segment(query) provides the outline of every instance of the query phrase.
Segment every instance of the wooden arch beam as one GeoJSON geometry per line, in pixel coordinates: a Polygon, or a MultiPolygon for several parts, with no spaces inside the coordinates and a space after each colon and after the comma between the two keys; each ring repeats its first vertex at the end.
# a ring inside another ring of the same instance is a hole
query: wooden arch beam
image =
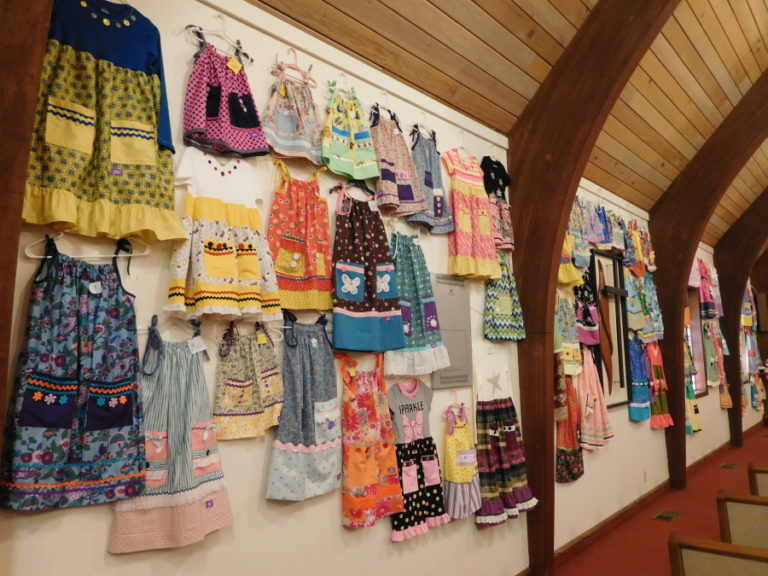
{"type": "Polygon", "coordinates": [[[676,425],[666,429],[666,438],[670,483],[673,488],[682,489],[686,487],[685,392],[684,388],[683,311],[687,303],[687,283],[693,260],[704,230],[721,198],[744,165],[768,136],[768,74],[763,74],[693,157],[650,211],[649,227],[656,252],[658,298],[664,316],[665,336],[661,344],[667,381],[669,388],[669,410],[676,425]]]}
{"type": "Polygon", "coordinates": [[[740,313],[745,287],[751,271],[763,251],[768,240],[768,226],[766,226],[766,214],[768,214],[768,189],[766,189],[728,230],[715,246],[714,259],[720,282],[720,288],[724,311],[724,317],[721,321],[721,328],[732,353],[725,358],[726,377],[729,383],[733,406],[729,411],[729,421],[731,444],[735,446],[742,446],[741,377],[741,365],[739,353],[740,313]]]}
{"type": "Polygon", "coordinates": [[[629,2],[622,0],[601,0],[582,26],[528,105],[509,134],[508,168],[511,175],[510,200],[516,239],[515,268],[526,324],[526,338],[518,347],[521,396],[521,411],[528,457],[528,478],[539,504],[528,516],[528,541],[530,574],[547,575],[553,574],[554,522],[554,455],[553,339],[555,288],[564,232],[578,185],[600,130],[630,76],[677,5],[677,0],[648,0],[629,2]]]}

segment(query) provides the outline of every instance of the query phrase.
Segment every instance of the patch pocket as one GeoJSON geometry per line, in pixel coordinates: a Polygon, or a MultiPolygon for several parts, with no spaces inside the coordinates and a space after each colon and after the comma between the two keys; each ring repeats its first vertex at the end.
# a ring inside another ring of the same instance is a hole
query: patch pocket
{"type": "Polygon", "coordinates": [[[346,300],[360,302],[364,300],[365,287],[364,289],[365,280],[364,276],[365,270],[364,266],[348,262],[338,261],[335,266],[335,276],[337,297],[346,300]]]}
{"type": "Polygon", "coordinates": [[[412,318],[412,308],[411,301],[406,299],[401,298],[400,303],[404,332],[406,337],[411,337],[413,333],[412,318]]]}
{"type": "Polygon", "coordinates": [[[111,162],[119,164],[146,165],[156,166],[158,162],[158,153],[155,132],[153,126],[139,122],[124,120],[111,120],[111,162]]]}
{"type": "Polygon", "coordinates": [[[403,494],[407,494],[415,492],[418,490],[418,467],[415,463],[411,463],[402,467],[402,488],[403,494]]]}
{"type": "Polygon", "coordinates": [[[75,411],[78,386],[78,378],[65,378],[52,376],[32,371],[28,378],[19,419],[19,426],[50,428],[71,428],[75,411]]]}
{"type": "Polygon", "coordinates": [[[350,151],[350,146],[351,140],[349,130],[343,130],[334,125],[331,128],[332,135],[331,146],[331,155],[344,157],[348,155],[350,151]]]}
{"type": "Polygon", "coordinates": [[[145,431],[146,484],[149,487],[159,487],[167,484],[168,474],[168,439],[167,432],[161,431],[145,431]]]}
{"type": "Polygon", "coordinates": [[[464,467],[474,467],[477,463],[477,453],[476,449],[458,450],[457,458],[456,462],[457,466],[464,467]]]}
{"type": "Polygon", "coordinates": [[[425,299],[423,303],[424,323],[424,327],[426,332],[436,331],[440,329],[438,317],[438,313],[436,303],[432,297],[425,299]]]}
{"type": "Polygon", "coordinates": [[[469,209],[465,207],[459,207],[457,211],[456,218],[456,223],[459,229],[464,232],[471,233],[472,229],[471,217],[469,209]]]}
{"type": "Polygon", "coordinates": [[[496,310],[499,314],[503,315],[512,316],[512,298],[508,293],[504,293],[499,295],[499,299],[496,306],[496,310]]]}
{"type": "Polygon", "coordinates": [[[227,407],[235,407],[250,404],[253,391],[252,379],[240,380],[231,378],[227,378],[225,384],[224,402],[227,407]]]}
{"type": "Polygon", "coordinates": [[[239,243],[237,247],[236,258],[238,269],[238,277],[240,280],[251,281],[261,280],[259,256],[257,248],[251,243],[239,243]]]}
{"type": "Polygon", "coordinates": [[[206,276],[217,278],[233,278],[237,277],[237,264],[232,243],[225,241],[217,241],[213,239],[204,240],[203,253],[203,258],[204,272],[206,276]]]}
{"type": "Polygon", "coordinates": [[[391,263],[376,264],[376,290],[378,299],[383,299],[394,298],[398,296],[397,281],[394,265],[391,263]]]}
{"type": "Polygon", "coordinates": [[[365,487],[378,485],[377,460],[374,447],[370,446],[350,446],[349,461],[347,471],[347,479],[349,487],[365,487]]]}
{"type": "Polygon", "coordinates": [[[253,100],[252,96],[249,94],[238,95],[237,93],[231,92],[228,97],[230,120],[233,126],[241,128],[256,128],[261,125],[259,119],[253,100]]]}
{"type": "Polygon", "coordinates": [[[91,431],[129,426],[133,425],[133,379],[122,379],[114,382],[94,381],[88,381],[88,401],[85,431],[91,431]]]}
{"type": "Polygon", "coordinates": [[[478,227],[479,231],[482,236],[491,236],[491,228],[488,210],[484,209],[478,209],[478,227]]]}
{"type": "Polygon", "coordinates": [[[281,275],[301,278],[305,276],[306,272],[306,246],[303,240],[285,236],[279,238],[279,245],[277,257],[275,261],[275,269],[276,273],[281,275]]]}
{"type": "Polygon", "coordinates": [[[433,180],[431,171],[425,169],[424,174],[424,186],[427,188],[432,189],[433,187],[433,180]]]}
{"type": "Polygon", "coordinates": [[[424,480],[425,486],[430,486],[440,484],[441,482],[439,463],[436,455],[430,455],[421,457],[421,462],[424,475],[424,480]]]}
{"type": "Polygon", "coordinates": [[[327,269],[325,260],[325,256],[324,252],[316,252],[316,276],[323,278],[327,276],[327,269]]]}
{"type": "Polygon", "coordinates": [[[221,91],[221,86],[216,86],[208,83],[208,92],[206,98],[206,118],[213,119],[218,118],[220,113],[221,99],[222,89],[221,91]]]}
{"type": "Polygon", "coordinates": [[[314,402],[314,422],[315,440],[318,445],[339,439],[341,434],[340,427],[340,410],[337,398],[325,401],[318,401],[314,402]]]}
{"type": "Polygon", "coordinates": [[[204,475],[221,469],[221,465],[217,447],[216,429],[212,420],[203,422],[192,424],[191,437],[192,460],[194,473],[196,477],[204,475]]]}
{"type": "Polygon", "coordinates": [[[76,150],[88,155],[92,155],[95,137],[95,114],[94,110],[58,98],[50,97],[48,100],[47,109],[45,139],[46,143],[76,150]]]}

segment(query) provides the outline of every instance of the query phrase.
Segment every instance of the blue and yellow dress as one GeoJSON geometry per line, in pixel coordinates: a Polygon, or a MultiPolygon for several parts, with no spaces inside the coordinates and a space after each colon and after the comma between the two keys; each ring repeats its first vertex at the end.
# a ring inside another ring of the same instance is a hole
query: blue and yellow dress
{"type": "Polygon", "coordinates": [[[36,224],[51,224],[60,229],[88,236],[124,237],[131,235],[147,241],[185,238],[184,230],[174,211],[173,148],[167,101],[165,93],[159,30],[132,6],[99,0],[55,0],[38,98],[23,210],[23,220],[36,224]]]}

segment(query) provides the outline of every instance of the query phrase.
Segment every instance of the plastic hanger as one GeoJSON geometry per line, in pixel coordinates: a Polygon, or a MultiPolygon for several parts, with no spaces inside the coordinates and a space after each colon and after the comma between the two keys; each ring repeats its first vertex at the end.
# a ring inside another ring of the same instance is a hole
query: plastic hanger
{"type": "MultiPolygon", "coordinates": [[[[142,257],[151,254],[151,246],[143,241],[136,239],[130,239],[132,243],[136,243],[141,244],[145,249],[141,252],[125,253],[121,252],[117,254],[111,252],[107,254],[67,254],[69,257],[82,259],[97,258],[111,258],[115,257],[119,258],[142,257]]],[[[24,254],[27,258],[39,260],[47,259],[52,257],[44,254],[35,254],[30,250],[35,246],[45,243],[48,239],[44,236],[43,238],[34,241],[28,244],[24,248],[24,254]]],[[[60,232],[52,238],[55,241],[63,237],[64,233],[60,232]]]]}
{"type": "Polygon", "coordinates": [[[242,44],[239,39],[234,39],[227,35],[226,30],[226,21],[223,15],[218,14],[214,15],[222,21],[222,27],[220,30],[212,29],[206,29],[194,24],[187,25],[185,29],[194,35],[198,42],[205,43],[204,33],[219,37],[227,41],[235,49],[235,53],[219,50],[223,53],[241,59],[247,60],[248,64],[253,63],[254,59],[249,54],[243,50],[242,44]]]}
{"type": "Polygon", "coordinates": [[[278,61],[277,54],[275,57],[275,66],[280,67],[285,70],[292,70],[298,72],[300,76],[291,75],[286,73],[285,76],[293,80],[305,83],[307,85],[311,88],[317,88],[317,82],[310,74],[312,68],[311,64],[306,71],[298,66],[296,49],[290,46],[288,49],[288,53],[293,55],[293,62],[278,61]]]}

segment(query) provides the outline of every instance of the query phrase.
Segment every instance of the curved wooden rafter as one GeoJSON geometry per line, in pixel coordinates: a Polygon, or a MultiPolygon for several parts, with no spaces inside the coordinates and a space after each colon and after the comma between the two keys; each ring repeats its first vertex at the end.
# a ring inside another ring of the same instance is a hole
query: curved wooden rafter
{"type": "Polygon", "coordinates": [[[564,232],[579,182],[599,133],[614,104],[633,71],[677,5],[677,1],[659,0],[627,3],[622,0],[601,0],[561,56],[509,134],[508,169],[514,180],[509,191],[517,246],[515,268],[526,324],[526,338],[518,347],[522,417],[528,453],[528,479],[540,505],[528,515],[528,533],[530,573],[544,575],[553,574],[554,522],[554,500],[553,335],[555,288],[564,232]]]}
{"type": "Polygon", "coordinates": [[[745,287],[751,271],[764,249],[768,240],[768,228],[765,217],[768,212],[768,189],[766,189],[732,226],[715,246],[714,259],[720,282],[720,289],[724,311],[721,327],[729,347],[734,352],[725,358],[726,377],[729,383],[733,406],[729,411],[729,420],[731,444],[735,446],[742,446],[741,377],[741,365],[739,351],[741,307],[745,287]]]}
{"type": "Polygon", "coordinates": [[[676,425],[666,429],[666,437],[670,482],[673,488],[682,489],[686,486],[685,399],[683,348],[683,311],[687,303],[687,287],[689,274],[697,248],[705,229],[721,198],[746,163],[768,136],[768,74],[763,74],[723,121],[672,183],[650,212],[649,228],[655,246],[659,248],[656,252],[658,299],[664,315],[665,336],[661,344],[669,393],[669,411],[676,425]]]}

